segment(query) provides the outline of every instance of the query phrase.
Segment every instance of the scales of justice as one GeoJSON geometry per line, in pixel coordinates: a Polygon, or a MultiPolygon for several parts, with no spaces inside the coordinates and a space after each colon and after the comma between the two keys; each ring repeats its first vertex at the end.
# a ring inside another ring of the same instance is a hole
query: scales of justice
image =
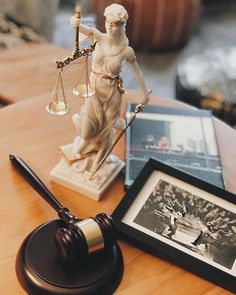
{"type": "Polygon", "coordinates": [[[55,182],[92,198],[98,200],[125,166],[124,162],[111,152],[123,134],[148,101],[151,91],[147,90],[142,74],[138,66],[133,49],[129,46],[129,42],[125,32],[125,28],[128,15],[124,7],[118,4],[112,4],[106,8],[104,14],[106,18],[105,26],[106,28],[106,33],[102,33],[96,29],[88,27],[80,23],[81,18],[79,6],[75,7],[75,14],[71,20],[71,25],[75,30],[75,40],[72,55],[60,61],[56,61],[57,67],[57,77],[51,100],[46,108],[48,112],[54,115],[65,115],[70,111],[66,97],[62,79],[63,69],[72,62],[80,58],[85,58],[84,67],[78,82],[73,89],[73,93],[84,99],[84,104],[81,108],[79,113],[73,115],[72,120],[76,128],[79,132],[72,143],[60,147],[61,159],[59,163],[54,167],[50,174],[51,181],[55,182]],[[122,79],[120,76],[121,65],[125,59],[130,65],[144,94],[142,99],[135,109],[133,115],[127,123],[120,116],[120,112],[122,97],[124,92],[122,79]],[[86,41],[89,41],[89,45],[81,47],[81,36],[86,36],[86,41]],[[91,73],[89,73],[89,57],[92,56],[92,60],[91,73]],[[80,82],[83,75],[85,76],[85,83],[80,82]],[[115,137],[115,129],[119,131],[119,135],[115,137]]]}

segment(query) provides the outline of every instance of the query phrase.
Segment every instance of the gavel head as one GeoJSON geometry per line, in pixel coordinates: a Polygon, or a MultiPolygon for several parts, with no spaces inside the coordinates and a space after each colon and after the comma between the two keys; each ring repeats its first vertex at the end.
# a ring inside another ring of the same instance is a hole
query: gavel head
{"type": "Polygon", "coordinates": [[[55,239],[57,248],[61,257],[68,262],[74,262],[74,261],[87,258],[91,254],[108,249],[113,246],[116,242],[116,227],[112,219],[112,217],[104,213],[99,214],[94,217],[92,217],[82,220],[77,219],[67,211],[65,216],[65,210],[60,216],[65,220],[67,224],[67,228],[61,228],[57,230],[55,239]]]}

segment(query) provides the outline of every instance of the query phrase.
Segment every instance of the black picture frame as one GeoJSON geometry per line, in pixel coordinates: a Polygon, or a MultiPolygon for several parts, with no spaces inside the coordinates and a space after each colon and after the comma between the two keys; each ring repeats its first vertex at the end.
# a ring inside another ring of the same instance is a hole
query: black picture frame
{"type": "Polygon", "coordinates": [[[149,159],[134,183],[124,196],[112,215],[117,225],[119,236],[134,245],[157,256],[164,258],[226,289],[236,293],[236,195],[231,193],[154,159],[149,159]]]}

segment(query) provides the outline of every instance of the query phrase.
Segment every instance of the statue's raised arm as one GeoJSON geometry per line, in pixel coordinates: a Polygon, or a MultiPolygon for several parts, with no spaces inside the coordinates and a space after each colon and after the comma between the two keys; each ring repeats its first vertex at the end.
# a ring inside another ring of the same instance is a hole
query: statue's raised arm
{"type": "Polygon", "coordinates": [[[71,27],[75,29],[78,28],[79,28],[79,32],[87,36],[91,36],[92,35],[95,40],[100,40],[102,36],[102,33],[98,30],[96,28],[92,28],[83,24],[81,24],[81,18],[76,15],[75,13],[75,15],[71,17],[70,24],[71,22],[71,27]]]}

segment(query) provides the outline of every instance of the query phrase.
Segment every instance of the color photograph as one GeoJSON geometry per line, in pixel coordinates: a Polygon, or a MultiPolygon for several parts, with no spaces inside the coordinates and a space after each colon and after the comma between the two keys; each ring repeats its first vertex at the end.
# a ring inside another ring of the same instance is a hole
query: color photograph
{"type": "MultiPolygon", "coordinates": [[[[154,158],[166,164],[190,174],[222,188],[224,188],[224,182],[221,161],[219,155],[215,132],[211,112],[204,110],[188,110],[151,106],[146,106],[141,114],[138,114],[136,119],[128,130],[126,137],[126,159],[125,182],[126,187],[130,187],[137,176],[142,169],[149,158],[154,158]]],[[[132,106],[127,106],[127,119],[132,115],[132,106]]]]}

